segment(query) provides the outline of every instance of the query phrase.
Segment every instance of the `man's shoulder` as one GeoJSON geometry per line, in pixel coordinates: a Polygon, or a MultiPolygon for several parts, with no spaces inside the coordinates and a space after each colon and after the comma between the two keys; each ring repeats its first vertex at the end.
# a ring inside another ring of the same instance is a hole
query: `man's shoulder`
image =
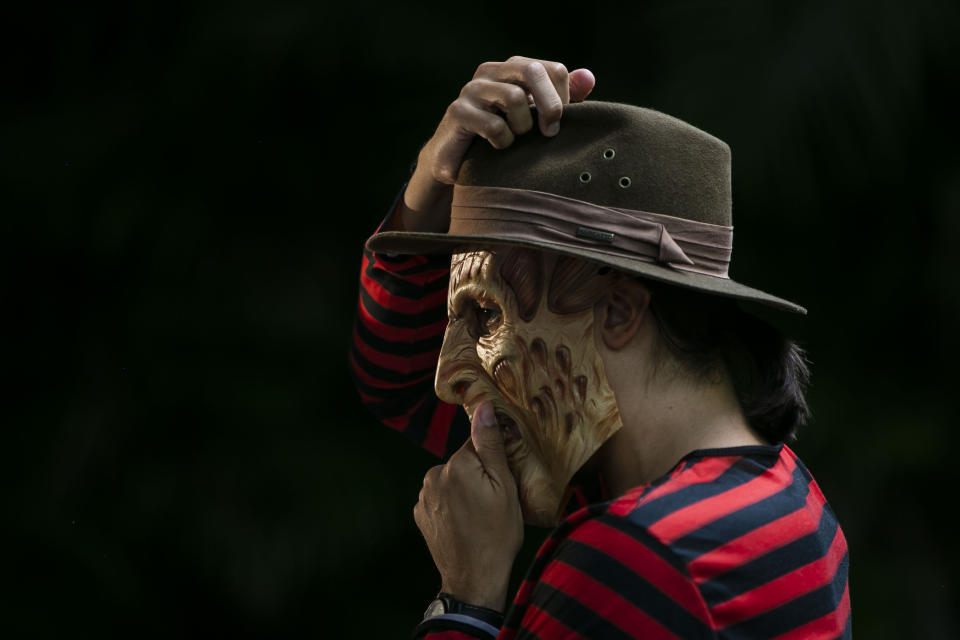
{"type": "Polygon", "coordinates": [[[568,533],[568,538],[591,549],[576,560],[585,564],[604,557],[591,551],[598,548],[635,572],[701,621],[708,621],[713,628],[742,628],[747,638],[774,635],[770,630],[789,630],[786,620],[810,620],[840,632],[848,620],[847,569],[848,557],[846,543],[838,523],[812,476],[790,448],[779,446],[698,452],[684,459],[671,473],[651,484],[634,489],[612,502],[596,505],[584,511],[568,533]]]}
{"type": "Polygon", "coordinates": [[[647,584],[653,589],[645,597],[655,599],[661,608],[664,604],[663,596],[704,622],[709,622],[708,608],[690,565],[690,536],[708,536],[714,549],[728,537],[734,520],[740,528],[752,528],[760,521],[754,510],[744,508],[795,484],[794,472],[798,467],[796,457],[779,447],[740,447],[721,451],[705,450],[688,455],[668,474],[649,484],[634,488],[615,500],[589,506],[572,515],[555,531],[553,539],[563,565],[586,575],[604,575],[608,581],[617,575],[623,583],[621,591],[637,590],[647,584]]]}
{"type": "Polygon", "coordinates": [[[727,596],[734,583],[738,591],[784,574],[784,569],[819,562],[831,565],[829,573],[846,564],[846,544],[837,521],[815,481],[798,457],[785,445],[773,447],[740,447],[726,450],[697,452],[685,458],[671,473],[653,483],[635,489],[608,504],[593,518],[600,518],[607,527],[631,532],[635,538],[647,540],[645,545],[682,570],[702,589],[709,605],[713,589],[727,596]]]}
{"type": "Polygon", "coordinates": [[[577,512],[560,525],[539,555],[543,572],[533,590],[533,600],[549,607],[573,607],[566,594],[577,593],[576,600],[604,606],[622,599],[680,637],[712,637],[710,629],[742,628],[746,637],[770,637],[788,631],[794,620],[810,620],[841,633],[848,619],[846,542],[814,479],[789,448],[780,446],[694,452],[658,481],[634,489],[611,502],[594,504],[577,512]]]}
{"type": "Polygon", "coordinates": [[[752,534],[774,545],[784,532],[775,523],[791,516],[790,524],[814,527],[819,523],[825,500],[811,475],[793,452],[786,445],[737,447],[727,449],[697,451],[684,458],[670,473],[654,482],[635,489],[609,504],[604,512],[643,530],[688,563],[706,552],[720,548],[732,551],[727,545],[752,534]]]}

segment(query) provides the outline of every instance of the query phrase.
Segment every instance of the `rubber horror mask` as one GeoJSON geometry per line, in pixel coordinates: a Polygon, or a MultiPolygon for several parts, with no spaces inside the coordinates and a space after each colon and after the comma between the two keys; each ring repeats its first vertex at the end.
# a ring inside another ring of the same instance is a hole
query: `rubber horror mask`
{"type": "Polygon", "coordinates": [[[439,359],[435,384],[437,395],[444,401],[462,405],[470,416],[481,402],[491,400],[504,440],[509,465],[517,482],[524,519],[529,524],[552,526],[560,520],[570,481],[579,468],[622,426],[614,395],[608,383],[594,337],[594,305],[610,281],[599,264],[522,248],[502,248],[453,254],[448,295],[449,321],[439,359]]]}

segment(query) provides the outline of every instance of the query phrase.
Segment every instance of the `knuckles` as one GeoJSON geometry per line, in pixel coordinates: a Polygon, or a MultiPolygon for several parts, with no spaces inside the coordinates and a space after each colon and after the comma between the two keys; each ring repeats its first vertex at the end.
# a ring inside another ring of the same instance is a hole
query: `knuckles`
{"type": "MultiPolygon", "coordinates": [[[[471,96],[481,96],[485,90],[481,86],[503,74],[502,67],[509,65],[523,80],[518,84],[502,80],[498,81],[496,97],[487,96],[486,100],[493,100],[506,111],[516,112],[521,107],[527,107],[532,100],[528,95],[530,89],[536,86],[542,87],[549,83],[558,91],[547,91],[535,105],[547,125],[560,119],[563,112],[563,99],[559,94],[568,83],[569,72],[565,65],[556,61],[546,61],[515,55],[502,62],[487,61],[478,65],[474,77],[463,86],[457,99],[448,106],[446,118],[463,128],[468,120],[476,120],[470,115],[474,112],[470,107],[471,96]]],[[[497,149],[508,147],[514,141],[514,134],[526,133],[530,128],[524,120],[512,123],[512,127],[498,116],[479,124],[473,123],[468,128],[482,135],[497,149]]],[[[433,176],[440,182],[451,183],[457,178],[445,173],[433,176]]]]}
{"type": "Polygon", "coordinates": [[[505,136],[508,131],[508,127],[505,121],[499,117],[488,121],[484,126],[484,133],[491,137],[498,137],[505,136]]]}
{"type": "Polygon", "coordinates": [[[462,463],[462,459],[455,455],[450,458],[444,470],[444,479],[451,485],[456,485],[463,479],[464,473],[464,466],[462,463]]]}
{"type": "Polygon", "coordinates": [[[559,119],[562,114],[563,108],[562,100],[558,97],[551,99],[545,104],[537,104],[538,111],[546,117],[548,121],[552,121],[555,119],[559,119]]]}
{"type": "Polygon", "coordinates": [[[421,495],[424,495],[424,491],[428,493],[435,487],[445,465],[438,465],[429,469],[425,475],[421,495]]]}
{"type": "Polygon", "coordinates": [[[475,71],[474,78],[477,78],[486,75],[494,69],[499,63],[491,61],[487,61],[480,64],[475,71]]]}
{"type": "Polygon", "coordinates": [[[444,489],[449,490],[469,484],[472,479],[475,468],[471,460],[472,454],[462,448],[451,456],[447,463],[440,467],[441,471],[438,475],[437,480],[443,484],[444,489]]]}
{"type": "Polygon", "coordinates": [[[455,492],[463,485],[466,478],[467,467],[462,456],[453,455],[446,464],[434,466],[428,470],[424,477],[423,484],[418,496],[418,500],[413,509],[415,521],[419,523],[426,517],[446,502],[450,494],[455,492]]]}
{"type": "Polygon", "coordinates": [[[555,61],[544,61],[514,54],[504,62],[486,61],[477,66],[473,79],[488,77],[494,74],[501,65],[506,64],[517,67],[522,75],[528,80],[538,80],[547,75],[557,81],[565,79],[569,74],[567,67],[562,63],[555,61]]]}
{"type": "Polygon", "coordinates": [[[466,105],[462,96],[463,91],[461,93],[461,97],[454,101],[447,107],[446,116],[452,119],[458,120],[463,118],[466,113],[466,105]]]}
{"type": "Polygon", "coordinates": [[[549,76],[545,66],[539,61],[534,60],[523,63],[522,69],[522,73],[528,82],[532,82],[539,81],[549,76]]]}
{"type": "Polygon", "coordinates": [[[442,164],[444,165],[434,165],[431,176],[436,181],[446,184],[453,184],[456,180],[457,175],[449,165],[442,164]]]}
{"type": "Polygon", "coordinates": [[[459,93],[459,97],[463,98],[468,94],[478,89],[483,80],[479,78],[475,77],[466,83],[461,89],[459,93]]]}
{"type": "Polygon", "coordinates": [[[511,84],[504,89],[504,106],[509,107],[527,106],[527,92],[522,88],[516,85],[511,84]]]}

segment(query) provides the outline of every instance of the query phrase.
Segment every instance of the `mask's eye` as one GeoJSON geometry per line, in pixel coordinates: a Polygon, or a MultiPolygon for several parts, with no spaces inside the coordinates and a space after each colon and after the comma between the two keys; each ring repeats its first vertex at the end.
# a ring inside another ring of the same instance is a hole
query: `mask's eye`
{"type": "Polygon", "coordinates": [[[472,300],[470,305],[472,320],[471,327],[475,336],[480,337],[486,336],[497,330],[501,324],[502,314],[499,306],[490,301],[486,301],[472,300]]]}
{"type": "Polygon", "coordinates": [[[449,322],[464,322],[467,330],[475,341],[498,330],[502,324],[503,316],[501,308],[490,295],[477,288],[471,290],[467,289],[459,291],[452,296],[448,310],[449,322]]]}
{"type": "Polygon", "coordinates": [[[485,329],[487,333],[494,332],[501,322],[501,312],[498,306],[491,303],[487,303],[482,305],[478,303],[476,312],[481,328],[485,329]]]}

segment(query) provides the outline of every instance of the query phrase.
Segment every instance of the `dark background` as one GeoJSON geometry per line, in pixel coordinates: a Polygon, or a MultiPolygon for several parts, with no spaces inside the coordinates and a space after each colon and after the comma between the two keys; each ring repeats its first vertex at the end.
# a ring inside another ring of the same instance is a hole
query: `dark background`
{"type": "MultiPolygon", "coordinates": [[[[958,77],[958,4],[949,0],[780,3],[682,1],[511,5],[197,2],[32,5],[3,20],[3,115],[0,127],[7,368],[4,464],[3,628],[39,636],[173,635],[407,637],[439,582],[410,514],[424,473],[434,460],[366,414],[349,381],[346,364],[362,243],[385,213],[418,150],[479,63],[520,54],[591,68],[598,80],[592,98],[645,105],[677,116],[726,140],[732,146],[737,249],[733,277],[807,305],[809,317],[776,320],[808,348],[815,366],[810,399],[816,416],[794,447],[811,468],[842,521],[850,546],[854,627],[862,638],[947,638],[958,624],[958,564],[953,516],[959,301],[955,244],[960,230],[959,104],[949,93],[958,77]]],[[[524,559],[545,533],[529,530],[524,559]]]]}

